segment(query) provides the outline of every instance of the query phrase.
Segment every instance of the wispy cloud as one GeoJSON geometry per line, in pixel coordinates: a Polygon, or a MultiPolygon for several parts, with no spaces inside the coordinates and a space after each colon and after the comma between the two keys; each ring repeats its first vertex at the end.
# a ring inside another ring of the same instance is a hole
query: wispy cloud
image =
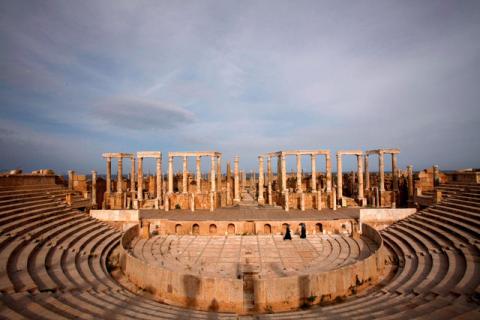
{"type": "Polygon", "coordinates": [[[148,100],[143,98],[129,97],[114,97],[97,104],[91,116],[121,130],[126,129],[141,130],[145,129],[148,130],[157,129],[157,130],[174,128],[181,124],[190,123],[195,119],[193,113],[181,107],[172,104],[168,104],[152,100],[148,100]]]}

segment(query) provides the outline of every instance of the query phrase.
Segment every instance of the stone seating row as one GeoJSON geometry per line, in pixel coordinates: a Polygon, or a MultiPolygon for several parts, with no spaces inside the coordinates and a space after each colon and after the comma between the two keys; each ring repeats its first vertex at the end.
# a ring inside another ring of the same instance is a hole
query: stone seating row
{"type": "Polygon", "coordinates": [[[431,207],[396,223],[381,232],[388,254],[396,261],[397,267],[392,269],[393,274],[389,275],[386,285],[378,289],[358,297],[353,297],[342,303],[320,307],[315,307],[308,310],[260,316],[259,319],[289,319],[294,317],[305,319],[370,319],[374,318],[389,319],[478,319],[480,315],[480,307],[477,302],[480,294],[480,262],[478,218],[477,212],[480,207],[480,188],[464,189],[469,191],[453,194],[439,205],[431,207]],[[469,201],[467,206],[459,207],[465,200],[469,201]]]}
{"type": "MultiPolygon", "coordinates": [[[[81,212],[67,207],[56,201],[52,201],[51,205],[43,212],[34,214],[29,218],[21,213],[12,213],[21,216],[17,224],[10,222],[0,245],[1,284],[0,293],[0,318],[19,319],[96,319],[101,318],[110,319],[179,319],[183,317],[195,319],[208,319],[212,314],[168,306],[136,295],[119,285],[110,275],[106,267],[108,255],[117,245],[121,233],[106,224],[96,220],[81,212]]],[[[215,314],[220,318],[237,318],[227,314],[215,314]]]]}

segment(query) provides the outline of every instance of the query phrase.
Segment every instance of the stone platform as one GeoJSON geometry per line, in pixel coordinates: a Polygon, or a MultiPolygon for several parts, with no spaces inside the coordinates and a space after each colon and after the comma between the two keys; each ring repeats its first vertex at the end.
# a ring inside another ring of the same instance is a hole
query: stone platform
{"type": "Polygon", "coordinates": [[[363,236],[357,240],[345,235],[316,235],[310,235],[305,239],[300,239],[298,235],[294,235],[292,240],[283,240],[283,236],[279,235],[234,236],[206,236],[184,235],[155,236],[147,240],[138,238],[133,244],[133,252],[134,256],[148,263],[168,268],[172,271],[190,273],[194,275],[231,278],[242,278],[244,271],[253,272],[264,278],[286,277],[301,274],[307,274],[314,271],[327,271],[349,265],[370,256],[378,247],[373,241],[363,236]]]}

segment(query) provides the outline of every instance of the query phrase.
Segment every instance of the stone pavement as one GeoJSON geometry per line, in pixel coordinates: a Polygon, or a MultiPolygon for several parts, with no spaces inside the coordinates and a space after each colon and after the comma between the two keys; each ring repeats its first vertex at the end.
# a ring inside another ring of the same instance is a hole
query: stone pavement
{"type": "Polygon", "coordinates": [[[297,235],[293,235],[293,241],[284,240],[282,235],[232,236],[203,236],[185,235],[155,236],[148,240],[138,239],[133,248],[134,255],[150,263],[156,263],[176,271],[183,270],[187,273],[220,277],[230,277],[235,278],[241,275],[245,269],[251,270],[263,277],[280,277],[296,275],[300,273],[305,274],[314,271],[327,271],[351,264],[358,260],[362,260],[369,256],[376,247],[372,241],[363,237],[357,240],[344,235],[317,235],[308,235],[307,239],[300,239],[297,235]]]}

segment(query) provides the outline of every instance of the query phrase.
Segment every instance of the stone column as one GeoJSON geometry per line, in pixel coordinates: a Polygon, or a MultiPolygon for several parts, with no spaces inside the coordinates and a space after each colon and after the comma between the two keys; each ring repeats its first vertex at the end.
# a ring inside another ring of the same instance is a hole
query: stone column
{"type": "Polygon", "coordinates": [[[282,192],[286,192],[288,188],[287,187],[287,180],[286,163],[285,154],[282,153],[281,156],[281,178],[282,192]]]}
{"type": "Polygon", "coordinates": [[[365,174],[364,172],[365,178],[365,191],[368,191],[370,188],[370,184],[369,167],[368,160],[369,156],[367,153],[365,156],[365,161],[364,159],[365,165],[365,174]]]}
{"type": "Polygon", "coordinates": [[[226,170],[226,201],[227,205],[230,205],[231,203],[231,165],[230,161],[227,161],[226,170]]]}
{"type": "Polygon", "coordinates": [[[131,165],[130,184],[130,188],[132,203],[135,199],[136,190],[135,185],[135,175],[136,177],[135,170],[135,158],[133,157],[131,157],[131,165]]]}
{"type": "Polygon", "coordinates": [[[163,178],[162,171],[162,160],[161,156],[157,158],[156,159],[156,197],[159,202],[162,198],[162,182],[163,178]]]}
{"type": "Polygon", "coordinates": [[[235,155],[234,160],[234,203],[237,204],[240,202],[240,192],[239,173],[239,157],[235,155]]]}
{"type": "Polygon", "coordinates": [[[222,191],[222,187],[221,183],[222,179],[221,164],[221,156],[218,156],[217,159],[217,170],[216,174],[217,180],[216,186],[218,191],[222,191]]]}
{"type": "Polygon", "coordinates": [[[213,194],[216,190],[215,181],[215,156],[212,155],[211,158],[211,191],[213,194]]]}
{"type": "Polygon", "coordinates": [[[397,154],[393,153],[391,154],[392,162],[392,177],[393,191],[398,191],[398,179],[397,160],[397,154]]]}
{"type": "Polygon", "coordinates": [[[92,177],[92,182],[91,199],[91,203],[93,207],[96,207],[97,203],[96,198],[96,189],[97,175],[96,171],[92,171],[91,173],[92,177]]]}
{"type": "Polygon", "coordinates": [[[279,156],[277,156],[277,188],[276,190],[281,192],[281,191],[285,190],[283,188],[282,181],[281,176],[282,178],[282,172],[281,174],[282,166],[281,157],[279,156]]]}
{"type": "MultiPolygon", "coordinates": [[[[137,176],[138,184],[138,188],[137,197],[139,202],[143,201],[143,157],[138,157],[138,178],[137,176]]],[[[140,209],[140,205],[139,203],[139,207],[140,209]]]]}
{"type": "Polygon", "coordinates": [[[111,159],[109,156],[106,161],[106,191],[107,193],[111,193],[111,159]]]}
{"type": "Polygon", "coordinates": [[[313,154],[311,156],[311,172],[312,176],[311,181],[311,185],[312,193],[316,192],[316,156],[317,155],[313,154]]]}
{"type": "Polygon", "coordinates": [[[378,155],[379,159],[379,192],[383,192],[385,191],[384,184],[384,155],[383,151],[380,151],[378,155]]]}
{"type": "Polygon", "coordinates": [[[259,162],[259,173],[258,192],[258,201],[259,205],[264,205],[265,203],[264,194],[263,196],[264,190],[264,160],[263,156],[259,156],[258,158],[259,162]]]}
{"type": "Polygon", "coordinates": [[[297,192],[302,192],[302,169],[301,160],[301,156],[300,154],[296,154],[296,164],[297,170],[296,174],[297,180],[297,192]]]}
{"type": "Polygon", "coordinates": [[[183,172],[182,190],[183,194],[188,193],[188,171],[187,162],[187,158],[185,155],[183,158],[183,169],[182,174],[183,172]]]}
{"type": "Polygon", "coordinates": [[[408,165],[407,167],[408,181],[407,179],[408,191],[408,198],[409,200],[413,200],[414,195],[413,180],[413,167],[412,165],[408,165]]]}
{"type": "Polygon", "coordinates": [[[69,190],[73,190],[74,189],[73,184],[74,171],[70,170],[68,172],[68,188],[69,190]]]}
{"type": "Polygon", "coordinates": [[[363,175],[363,156],[361,155],[357,155],[357,164],[358,174],[357,172],[358,180],[358,199],[362,200],[364,198],[364,194],[363,175]]]}
{"type": "Polygon", "coordinates": [[[439,167],[438,165],[434,165],[433,168],[432,173],[433,171],[433,187],[437,187],[439,184],[439,167]]]}
{"type": "Polygon", "coordinates": [[[173,193],[173,157],[171,156],[169,156],[168,163],[168,193],[173,193]]]}
{"type": "Polygon", "coordinates": [[[267,161],[267,181],[268,179],[267,188],[268,200],[268,204],[271,205],[273,204],[272,197],[272,184],[273,176],[272,171],[271,156],[268,156],[267,161]]]}
{"type": "Polygon", "coordinates": [[[201,179],[202,181],[201,172],[201,158],[200,156],[196,156],[196,176],[197,192],[200,193],[201,191],[201,179]]]}
{"type": "Polygon", "coordinates": [[[332,189],[332,176],[331,161],[330,154],[327,154],[326,157],[326,188],[327,194],[331,193],[332,189]]]}
{"type": "Polygon", "coordinates": [[[123,179],[122,175],[123,167],[123,158],[121,157],[119,158],[118,159],[117,177],[117,193],[121,193],[122,191],[122,183],[123,179]]]}
{"type": "Polygon", "coordinates": [[[343,185],[342,166],[342,155],[337,153],[337,200],[340,201],[341,201],[343,194],[343,189],[342,191],[343,185]]]}

